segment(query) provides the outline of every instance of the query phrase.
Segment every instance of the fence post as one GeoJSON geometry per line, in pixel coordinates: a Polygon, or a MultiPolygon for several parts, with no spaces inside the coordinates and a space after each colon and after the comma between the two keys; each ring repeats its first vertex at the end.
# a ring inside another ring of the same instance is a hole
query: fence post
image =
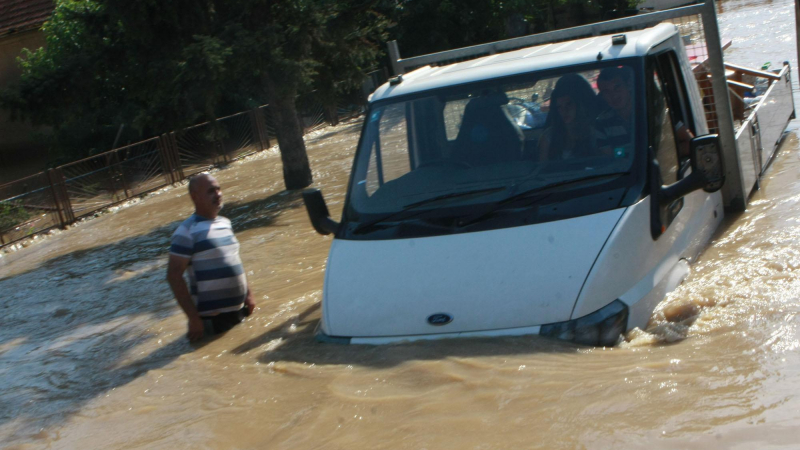
{"type": "Polygon", "coordinates": [[[258,151],[262,151],[269,148],[269,142],[263,122],[259,108],[255,108],[249,111],[251,126],[253,130],[254,135],[258,142],[258,151]]]}
{"type": "Polygon", "coordinates": [[[261,134],[261,131],[258,125],[257,113],[257,109],[251,109],[248,113],[250,121],[251,130],[253,131],[253,135],[255,140],[257,144],[257,151],[259,152],[264,150],[264,145],[261,134]]]}
{"type": "Polygon", "coordinates": [[[223,165],[224,164],[228,164],[229,162],[226,150],[222,141],[215,137],[214,140],[214,144],[215,148],[217,151],[218,158],[221,157],[223,165]]]}
{"type": "Polygon", "coordinates": [[[126,199],[130,199],[131,197],[129,190],[127,181],[125,176],[124,169],[120,160],[119,154],[119,150],[115,150],[113,154],[113,165],[116,166],[117,171],[116,172],[118,175],[122,184],[123,191],[126,199]]]}
{"type": "Polygon", "coordinates": [[[48,180],[51,190],[51,194],[55,208],[57,212],[58,217],[60,226],[63,230],[66,224],[64,214],[62,211],[62,206],[60,201],[59,196],[56,190],[56,186],[54,174],[54,169],[48,169],[46,172],[46,176],[48,180]]]}
{"type": "Polygon", "coordinates": [[[337,105],[331,105],[327,104],[323,106],[323,110],[325,118],[329,125],[334,126],[339,124],[339,118],[337,109],[337,105]]]}
{"type": "Polygon", "coordinates": [[[165,172],[165,179],[168,184],[173,184],[182,180],[182,170],[180,164],[180,159],[175,141],[174,133],[166,133],[159,136],[158,147],[163,167],[165,172]]]}
{"type": "Polygon", "coordinates": [[[64,177],[63,172],[60,167],[58,167],[47,171],[48,180],[50,183],[53,194],[59,214],[59,217],[61,221],[61,229],[75,222],[75,216],[68,193],[66,189],[66,181],[64,177]]]}
{"type": "Polygon", "coordinates": [[[268,109],[269,105],[262,108],[257,108],[257,122],[261,130],[261,134],[263,138],[264,148],[267,149],[271,146],[267,124],[266,118],[265,114],[271,114],[268,109]]]}
{"type": "Polygon", "coordinates": [[[168,156],[168,151],[166,139],[166,135],[164,133],[158,137],[157,146],[159,153],[162,168],[166,185],[174,184],[174,178],[172,165],[168,156]]]}
{"type": "Polygon", "coordinates": [[[64,205],[64,209],[67,222],[68,225],[74,223],[76,220],[76,218],[73,207],[71,205],[71,200],[67,189],[66,180],[61,167],[57,167],[55,173],[59,182],[56,186],[60,186],[60,192],[62,196],[62,204],[64,205]]]}
{"type": "Polygon", "coordinates": [[[167,140],[170,150],[169,154],[174,165],[175,176],[177,182],[181,181],[185,178],[181,162],[180,150],[178,146],[176,137],[174,131],[167,134],[167,140]]]}
{"type": "Polygon", "coordinates": [[[118,190],[118,181],[115,176],[114,169],[115,163],[114,165],[113,161],[117,155],[113,154],[106,153],[105,160],[108,177],[112,191],[112,196],[114,203],[119,201],[118,190]]]}

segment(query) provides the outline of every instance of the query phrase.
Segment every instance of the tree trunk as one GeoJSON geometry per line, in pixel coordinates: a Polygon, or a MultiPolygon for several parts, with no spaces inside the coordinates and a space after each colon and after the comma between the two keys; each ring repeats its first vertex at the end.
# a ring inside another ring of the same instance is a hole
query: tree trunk
{"type": "Polygon", "coordinates": [[[312,183],[312,176],[303,136],[303,129],[298,119],[294,93],[276,89],[274,81],[267,74],[264,79],[269,105],[269,110],[274,120],[275,130],[281,156],[285,186],[289,190],[301,189],[308,186],[312,183]]]}
{"type": "Polygon", "coordinates": [[[520,37],[525,35],[529,32],[527,23],[525,20],[523,15],[519,13],[513,13],[504,19],[505,30],[505,34],[506,38],[513,38],[520,37]]]}
{"type": "Polygon", "coordinates": [[[555,16],[555,0],[550,0],[548,7],[547,23],[545,31],[551,31],[556,29],[555,16]]]}
{"type": "Polygon", "coordinates": [[[337,107],[335,104],[331,105],[332,104],[325,104],[323,108],[325,119],[329,125],[334,126],[339,124],[339,119],[337,107]]]}

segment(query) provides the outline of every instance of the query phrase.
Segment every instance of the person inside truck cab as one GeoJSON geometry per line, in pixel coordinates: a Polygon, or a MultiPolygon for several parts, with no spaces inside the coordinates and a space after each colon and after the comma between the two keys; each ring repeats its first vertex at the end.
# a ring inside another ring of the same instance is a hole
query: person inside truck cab
{"type": "MultiPolygon", "coordinates": [[[[602,70],[597,79],[598,95],[604,106],[596,121],[597,127],[604,136],[600,144],[605,153],[611,153],[617,156],[625,156],[625,147],[631,145],[631,139],[633,135],[634,113],[632,69],[625,67],[611,67],[602,70]]],[[[670,112],[680,157],[688,159],[690,144],[695,135],[678,117],[672,117],[674,110],[667,108],[670,112]]],[[[661,78],[656,71],[654,82],[658,91],[663,91],[661,78]]]]}
{"type": "Polygon", "coordinates": [[[474,166],[515,161],[519,160],[522,154],[524,142],[524,135],[522,131],[503,106],[509,103],[507,95],[502,92],[484,92],[469,101],[465,108],[461,125],[454,146],[456,150],[452,160],[470,166],[474,166]]]}
{"type": "Polygon", "coordinates": [[[608,147],[610,151],[615,153],[623,151],[624,147],[630,144],[633,128],[634,117],[632,71],[629,67],[610,67],[601,71],[597,79],[597,84],[599,92],[598,96],[604,106],[596,120],[596,125],[604,136],[603,147],[608,147]]]}
{"type": "Polygon", "coordinates": [[[654,90],[660,93],[660,95],[655,96],[665,102],[663,107],[668,113],[669,123],[673,129],[678,155],[684,161],[689,158],[691,142],[695,135],[688,126],[685,120],[687,115],[682,112],[680,101],[675,97],[667,94],[667,92],[676,92],[680,89],[676,86],[671,88],[667,85],[671,83],[676,83],[674,76],[670,77],[663,77],[660,69],[655,69],[653,73],[653,78],[654,90]]]}
{"type": "Polygon", "coordinates": [[[597,143],[601,136],[594,124],[598,109],[597,100],[594,91],[586,79],[577,74],[568,74],[561,77],[557,82],[550,99],[550,109],[545,124],[545,129],[539,141],[539,157],[540,161],[564,160],[576,157],[594,156],[597,148],[597,143]]]}

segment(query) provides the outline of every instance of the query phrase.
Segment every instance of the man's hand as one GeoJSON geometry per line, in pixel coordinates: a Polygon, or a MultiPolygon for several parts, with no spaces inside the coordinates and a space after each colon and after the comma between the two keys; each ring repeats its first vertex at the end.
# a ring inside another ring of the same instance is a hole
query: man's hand
{"type": "Polygon", "coordinates": [[[253,297],[252,290],[250,290],[248,285],[248,292],[245,299],[245,306],[247,307],[248,311],[248,315],[252,314],[254,310],[255,306],[254,298],[253,297]]]}
{"type": "Polygon", "coordinates": [[[171,254],[168,262],[167,279],[178,303],[188,319],[188,331],[187,336],[190,341],[195,341],[203,337],[204,333],[204,329],[202,320],[199,316],[196,308],[191,297],[189,289],[183,277],[183,273],[189,265],[190,259],[171,254]]]}
{"type": "Polygon", "coordinates": [[[187,336],[191,342],[196,341],[200,339],[204,336],[204,328],[202,320],[199,316],[195,316],[188,320],[188,331],[187,336]]]}

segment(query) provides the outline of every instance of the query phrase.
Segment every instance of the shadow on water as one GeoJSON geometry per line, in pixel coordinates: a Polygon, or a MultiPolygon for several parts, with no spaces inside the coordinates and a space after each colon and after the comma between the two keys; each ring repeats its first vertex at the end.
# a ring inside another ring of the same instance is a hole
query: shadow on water
{"type": "Polygon", "coordinates": [[[5,293],[0,301],[0,382],[3,386],[3,395],[0,401],[0,425],[15,421],[20,423],[15,433],[25,433],[64,421],[88,401],[116,387],[126,384],[149,370],[164,366],[192,348],[182,339],[176,339],[135,362],[124,364],[133,349],[156,335],[147,325],[160,321],[176,312],[162,279],[168,240],[177,222],[156,228],[148,233],[110,244],[73,252],[50,259],[30,271],[0,280],[0,291],[5,293]]]}
{"type": "Polygon", "coordinates": [[[311,136],[307,138],[307,144],[313,144],[319,142],[326,142],[326,140],[339,137],[344,134],[355,133],[363,126],[363,118],[360,117],[356,119],[352,119],[348,122],[344,123],[340,123],[337,127],[319,135],[311,136]]]}
{"type": "MultiPolygon", "coordinates": [[[[0,426],[15,422],[15,435],[35,433],[42,428],[63,423],[90,401],[115,388],[129,383],[151,370],[163,367],[197,347],[186,340],[183,320],[180,329],[160,330],[165,319],[181,313],[165,280],[170,238],[180,222],[175,221],[142,234],[111,243],[74,251],[43,261],[35,268],[0,280],[0,365],[0,384],[4,387],[0,400],[0,426]],[[163,336],[164,344],[154,344],[155,338],[163,336]]],[[[265,198],[226,207],[236,231],[272,226],[282,211],[302,206],[299,192],[281,192],[265,198]]],[[[104,225],[112,226],[113,220],[104,225]]]]}
{"type": "Polygon", "coordinates": [[[226,202],[225,206],[221,214],[230,219],[236,233],[256,228],[261,228],[269,226],[275,226],[274,222],[285,211],[304,207],[301,191],[282,191],[265,198],[253,201],[245,202],[226,202]]]}
{"type": "Polygon", "coordinates": [[[535,336],[506,337],[498,338],[466,338],[419,341],[384,345],[348,345],[317,342],[313,337],[320,319],[309,317],[320,309],[320,303],[316,303],[302,312],[275,326],[265,333],[232,350],[232,354],[242,354],[255,351],[261,353],[258,357],[261,363],[280,362],[290,362],[321,365],[357,365],[376,368],[388,368],[397,366],[410,361],[439,360],[450,357],[465,358],[543,353],[573,353],[583,348],[569,343],[535,336]]]}
{"type": "MultiPolygon", "coordinates": [[[[0,278],[0,283],[40,270],[48,270],[57,271],[68,276],[75,276],[73,268],[80,267],[88,261],[92,267],[118,269],[140,261],[168,254],[171,235],[182,221],[175,221],[169,224],[158,227],[145,234],[133,236],[119,241],[104,245],[75,250],[41,262],[36,268],[8,277],[0,278]]],[[[238,233],[252,229],[274,226],[277,218],[285,211],[303,207],[302,191],[281,191],[267,197],[246,202],[226,202],[221,214],[231,220],[234,231],[238,233]]],[[[136,206],[145,208],[146,204],[136,206]]]]}

